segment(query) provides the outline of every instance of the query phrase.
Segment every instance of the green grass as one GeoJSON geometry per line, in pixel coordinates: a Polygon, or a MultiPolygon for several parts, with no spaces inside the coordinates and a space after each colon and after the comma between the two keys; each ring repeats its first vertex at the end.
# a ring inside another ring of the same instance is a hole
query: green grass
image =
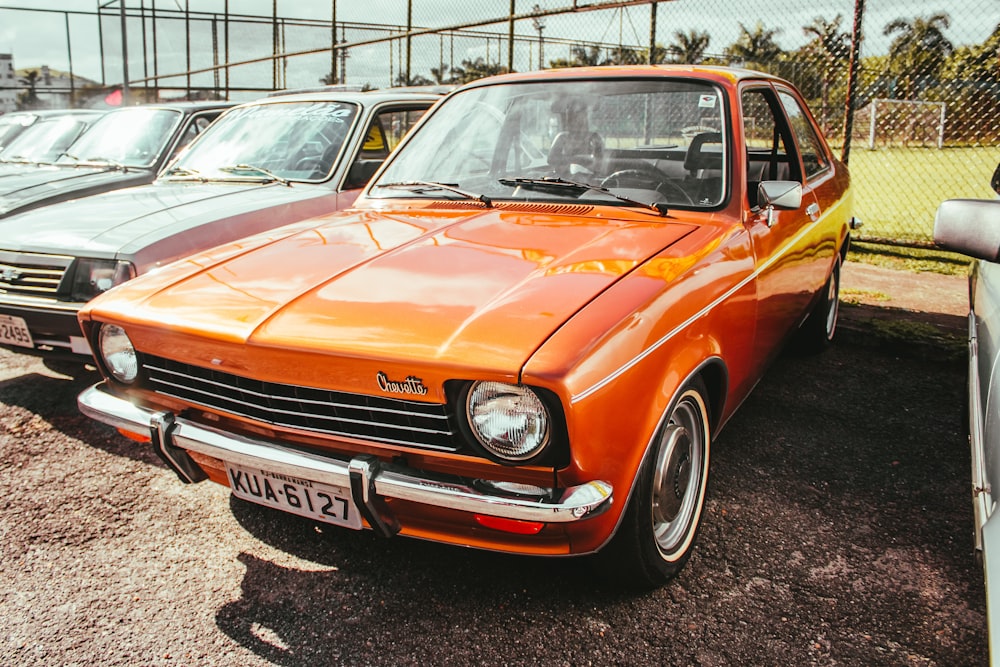
{"type": "Polygon", "coordinates": [[[852,241],[848,255],[848,260],[866,263],[887,268],[917,272],[931,272],[949,275],[966,275],[971,260],[967,257],[957,253],[931,248],[896,246],[858,241],[852,241]]]}
{"type": "Polygon", "coordinates": [[[865,224],[859,232],[862,238],[883,239],[930,243],[933,239],[933,223],[936,210],[942,201],[953,198],[991,198],[995,196],[989,185],[990,178],[1000,159],[1000,146],[955,148],[897,148],[868,150],[862,147],[852,148],[849,160],[856,214],[865,224]]]}

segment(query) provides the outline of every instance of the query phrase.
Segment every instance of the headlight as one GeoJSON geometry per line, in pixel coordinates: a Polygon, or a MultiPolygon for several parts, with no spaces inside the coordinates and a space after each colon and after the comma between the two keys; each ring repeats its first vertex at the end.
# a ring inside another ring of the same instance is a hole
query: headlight
{"type": "Polygon", "coordinates": [[[470,388],[466,404],[467,418],[472,432],[480,444],[491,454],[504,461],[521,462],[533,458],[542,451],[549,442],[550,420],[548,411],[537,394],[525,386],[494,382],[477,382],[470,388]]]}
{"type": "Polygon", "coordinates": [[[135,349],[125,331],[118,325],[102,324],[98,336],[98,349],[105,366],[114,378],[123,383],[129,384],[135,381],[138,375],[138,361],[135,349]]]}
{"type": "Polygon", "coordinates": [[[131,264],[126,261],[81,258],[76,260],[76,265],[71,290],[72,300],[84,302],[135,276],[135,271],[131,264]]]}

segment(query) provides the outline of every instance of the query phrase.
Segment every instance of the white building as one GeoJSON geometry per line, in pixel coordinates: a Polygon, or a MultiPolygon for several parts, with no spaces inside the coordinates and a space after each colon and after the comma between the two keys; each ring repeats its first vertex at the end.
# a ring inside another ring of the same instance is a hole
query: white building
{"type": "Polygon", "coordinates": [[[0,113],[8,113],[16,110],[17,95],[19,91],[17,77],[13,64],[13,54],[0,53],[0,113]]]}

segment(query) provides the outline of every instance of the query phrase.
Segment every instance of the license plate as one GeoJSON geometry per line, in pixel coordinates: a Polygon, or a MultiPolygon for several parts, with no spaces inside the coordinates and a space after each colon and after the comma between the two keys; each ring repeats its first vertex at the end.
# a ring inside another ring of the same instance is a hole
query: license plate
{"type": "Polygon", "coordinates": [[[17,346],[26,347],[30,348],[34,347],[32,337],[23,318],[6,315],[0,315],[0,342],[17,346]]]}
{"type": "Polygon", "coordinates": [[[357,530],[362,528],[361,516],[353,502],[350,492],[343,488],[260,469],[251,469],[227,463],[227,470],[232,493],[239,498],[290,513],[357,530]]]}

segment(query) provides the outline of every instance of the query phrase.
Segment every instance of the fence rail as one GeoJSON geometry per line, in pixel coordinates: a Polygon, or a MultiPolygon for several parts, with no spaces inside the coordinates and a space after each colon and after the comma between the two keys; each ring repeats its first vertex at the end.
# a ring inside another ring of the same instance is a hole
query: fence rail
{"type": "Polygon", "coordinates": [[[759,69],[785,77],[802,90],[833,146],[850,165],[859,215],[864,219],[863,238],[912,245],[929,244],[936,205],[948,197],[990,197],[989,176],[1000,160],[1000,4],[995,0],[913,0],[902,9],[894,0],[744,0],[737,10],[729,0],[487,0],[473,4],[447,0],[369,0],[365,2],[291,3],[285,12],[272,0],[270,15],[230,12],[249,3],[227,0],[108,0],[87,11],[0,4],[0,24],[17,27],[11,53],[20,68],[15,76],[0,79],[0,106],[99,106],[113,90],[128,103],[167,98],[251,99],[271,90],[332,84],[363,88],[460,83],[499,72],[585,65],[675,62],[721,64],[759,69]],[[50,39],[49,63],[20,54],[38,52],[31,40],[50,39]],[[51,27],[64,26],[61,41],[51,27]]]}

